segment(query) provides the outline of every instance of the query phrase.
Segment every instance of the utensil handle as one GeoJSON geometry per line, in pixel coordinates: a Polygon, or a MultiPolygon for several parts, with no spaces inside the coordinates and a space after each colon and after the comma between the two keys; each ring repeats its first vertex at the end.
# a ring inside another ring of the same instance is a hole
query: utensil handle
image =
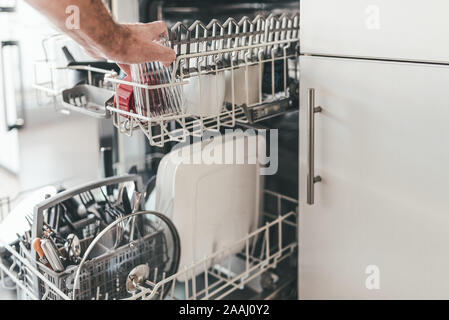
{"type": "Polygon", "coordinates": [[[33,248],[38,254],[41,259],[45,256],[41,246],[41,239],[39,238],[35,238],[32,243],[33,248]]]}
{"type": "Polygon", "coordinates": [[[308,151],[307,162],[308,166],[307,183],[307,204],[312,205],[314,204],[314,184],[322,180],[320,176],[315,176],[314,167],[315,158],[314,160],[315,147],[315,113],[318,113],[322,111],[322,107],[315,107],[315,89],[311,88],[308,93],[308,151]]]}
{"type": "Polygon", "coordinates": [[[32,229],[32,234],[33,238],[41,237],[43,232],[42,231],[44,220],[44,211],[78,195],[81,193],[87,192],[93,189],[104,187],[110,185],[114,185],[126,182],[135,182],[137,191],[143,190],[143,185],[141,177],[137,175],[126,175],[119,177],[111,177],[101,180],[93,182],[59,193],[44,201],[35,206],[34,211],[34,217],[32,229]]]}

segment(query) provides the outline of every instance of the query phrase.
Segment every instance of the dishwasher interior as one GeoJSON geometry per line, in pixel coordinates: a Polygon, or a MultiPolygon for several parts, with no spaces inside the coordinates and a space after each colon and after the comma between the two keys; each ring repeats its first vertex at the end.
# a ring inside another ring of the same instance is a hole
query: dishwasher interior
{"type": "MultiPolygon", "coordinates": [[[[75,233],[79,242],[74,250],[74,240],[56,243],[56,256],[65,249],[67,264],[60,265],[58,259],[46,261],[27,239],[0,244],[0,275],[3,286],[16,290],[19,299],[143,299],[297,299],[298,118],[299,94],[299,5],[297,1],[217,1],[213,7],[202,1],[150,1],[138,1],[139,21],[166,20],[169,31],[167,44],[175,50],[177,57],[171,68],[164,68],[159,62],[132,66],[132,75],[124,75],[112,62],[74,63],[66,47],[62,46],[67,61],[65,65],[49,59],[36,63],[36,89],[41,99],[51,100],[64,112],[77,112],[97,118],[102,129],[102,171],[105,178],[76,188],[55,192],[36,203],[25,215],[29,223],[28,239],[43,238],[48,234],[64,238],[75,233]],[[202,139],[235,133],[236,129],[243,133],[243,141],[248,144],[252,136],[262,137],[267,149],[276,154],[275,171],[260,178],[260,195],[257,222],[245,235],[223,246],[215,247],[202,257],[182,263],[184,237],[181,225],[170,221],[165,212],[157,212],[154,206],[160,172],[177,147],[204,143],[202,139]],[[66,217],[75,198],[90,213],[78,214],[72,219],[66,217]],[[138,156],[128,157],[131,140],[144,140],[143,148],[139,148],[138,156]],[[42,69],[46,69],[46,78],[41,80],[42,69]]],[[[0,213],[5,217],[13,210],[9,199],[3,199],[0,213]]]]}

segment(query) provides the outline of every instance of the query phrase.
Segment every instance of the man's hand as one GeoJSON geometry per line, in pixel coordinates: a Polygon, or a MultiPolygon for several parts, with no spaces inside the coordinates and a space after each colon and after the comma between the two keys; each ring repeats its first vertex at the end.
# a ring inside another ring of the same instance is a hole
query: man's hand
{"type": "Polygon", "coordinates": [[[120,25],[127,30],[123,31],[129,34],[129,38],[125,36],[123,40],[116,44],[120,44],[115,53],[111,53],[112,55],[116,55],[113,60],[118,62],[118,63],[125,73],[129,74],[129,64],[150,61],[159,61],[168,67],[175,59],[176,57],[174,50],[160,44],[161,36],[163,35],[168,39],[168,33],[166,25],[163,21],[159,21],[146,24],[134,24],[120,25]]]}
{"type": "Polygon", "coordinates": [[[162,34],[168,36],[167,28],[164,22],[160,21],[144,24],[118,24],[112,18],[101,0],[27,0],[27,2],[46,15],[51,20],[62,30],[80,44],[86,51],[90,55],[95,58],[106,58],[117,62],[127,75],[130,71],[129,64],[151,61],[159,61],[167,66],[175,60],[176,56],[173,50],[158,43],[162,34]],[[80,16],[78,28],[68,28],[66,21],[68,17],[66,13],[66,7],[74,5],[78,7],[80,16]]]}

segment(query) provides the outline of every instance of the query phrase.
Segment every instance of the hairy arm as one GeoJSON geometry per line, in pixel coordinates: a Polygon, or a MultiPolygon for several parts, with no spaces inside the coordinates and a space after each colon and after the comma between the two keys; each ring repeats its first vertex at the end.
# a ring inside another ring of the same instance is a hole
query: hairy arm
{"type": "MultiPolygon", "coordinates": [[[[157,42],[162,34],[168,35],[165,23],[160,21],[144,24],[120,24],[115,22],[101,0],[25,0],[31,5],[48,17],[57,27],[75,40],[91,55],[96,58],[104,57],[116,61],[123,67],[123,64],[140,63],[147,61],[160,61],[166,65],[170,64],[175,58],[175,54],[172,49],[162,46],[157,42]],[[78,21],[72,16],[79,12],[79,24],[73,23],[78,21]]],[[[129,68],[125,66],[125,72],[129,73],[129,68]]]]}

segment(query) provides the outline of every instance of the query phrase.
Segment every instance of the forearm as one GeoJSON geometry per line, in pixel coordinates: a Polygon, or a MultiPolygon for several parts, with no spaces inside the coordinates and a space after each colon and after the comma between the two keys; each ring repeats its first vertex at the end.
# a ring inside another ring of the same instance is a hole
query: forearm
{"type": "Polygon", "coordinates": [[[27,0],[28,3],[43,13],[60,29],[68,34],[85,47],[88,46],[99,52],[108,52],[108,58],[112,59],[116,59],[119,54],[123,54],[123,50],[128,46],[122,42],[130,37],[127,36],[128,31],[125,25],[117,24],[113,19],[104,5],[101,0],[27,0]],[[79,8],[79,26],[66,22],[72,12],[66,13],[68,7],[73,5],[79,8]]]}
{"type": "Polygon", "coordinates": [[[57,27],[70,36],[86,49],[89,54],[96,58],[106,57],[117,62],[129,74],[129,66],[123,65],[151,61],[159,61],[166,65],[170,64],[176,57],[175,51],[158,43],[162,34],[168,36],[167,28],[163,20],[144,24],[119,24],[114,21],[101,0],[25,0],[31,5],[48,17],[57,27]],[[75,23],[77,19],[73,17],[79,11],[79,24],[75,23]],[[67,9],[71,6],[76,6],[78,10],[72,11],[67,9]]]}

